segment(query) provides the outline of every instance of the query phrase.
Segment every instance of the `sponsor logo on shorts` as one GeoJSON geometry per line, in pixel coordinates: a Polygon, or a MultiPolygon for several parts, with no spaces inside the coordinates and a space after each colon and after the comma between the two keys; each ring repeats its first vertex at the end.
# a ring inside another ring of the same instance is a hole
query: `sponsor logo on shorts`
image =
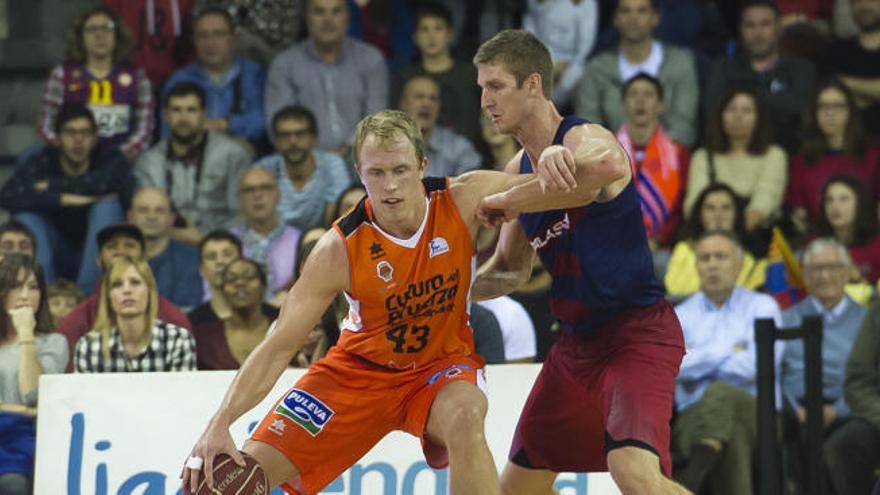
{"type": "Polygon", "coordinates": [[[427,382],[430,386],[442,377],[449,379],[462,374],[465,370],[469,370],[473,368],[468,365],[453,365],[439,371],[430,377],[427,382]]]}
{"type": "Polygon", "coordinates": [[[290,419],[307,431],[314,437],[320,433],[335,413],[335,412],[321,401],[312,395],[302,390],[296,389],[292,389],[279,405],[276,408],[274,412],[290,419]]]}
{"type": "Polygon", "coordinates": [[[435,256],[448,252],[449,248],[448,243],[445,238],[441,237],[436,237],[430,241],[429,245],[430,251],[429,257],[432,258],[435,256]]]}
{"type": "Polygon", "coordinates": [[[268,426],[268,430],[273,433],[279,436],[283,436],[286,426],[286,424],[283,419],[276,419],[268,426]]]}

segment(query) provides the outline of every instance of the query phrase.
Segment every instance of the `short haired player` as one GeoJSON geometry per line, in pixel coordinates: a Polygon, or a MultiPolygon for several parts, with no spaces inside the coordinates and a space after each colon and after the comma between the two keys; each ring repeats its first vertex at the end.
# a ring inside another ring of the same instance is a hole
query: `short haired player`
{"type": "MultiPolygon", "coordinates": [[[[428,463],[437,469],[449,464],[452,494],[498,494],[499,489],[496,469],[482,429],[488,402],[481,388],[483,361],[474,351],[467,310],[473,273],[474,237],[480,223],[477,214],[481,198],[520,185],[539,182],[536,176],[477,171],[453,178],[423,178],[426,162],[423,141],[416,122],[401,112],[388,110],[366,117],[357,127],[354,149],[357,170],[368,194],[321,238],[281,308],[278,325],[245,361],[221,404],[192,451],[183,473],[184,482],[194,491],[203,475],[212,483],[214,457],[223,452],[242,462],[228,431],[233,421],[258,404],[270,390],[335,296],[343,291],[351,307],[338,343],[279,400],[241,449],[259,462],[271,486],[281,484],[294,493],[315,494],[354,463],[391,430],[402,430],[420,438],[428,463]]],[[[537,209],[550,196],[537,187],[513,205],[524,210],[537,209]]]]}
{"type": "Polygon", "coordinates": [[[486,198],[481,208],[511,221],[503,224],[495,254],[481,267],[473,291],[475,299],[496,297],[515,289],[530,273],[532,257],[536,251],[552,277],[551,308],[561,328],[556,345],[551,349],[521,414],[501,483],[503,494],[549,494],[558,471],[609,471],[624,494],[687,493],[670,479],[669,436],[675,381],[684,351],[680,325],[654,273],[633,172],[625,153],[610,131],[576,117],[562,117],[551,102],[553,63],[545,46],[527,31],[505,30],[482,45],[474,58],[482,91],[481,104],[499,132],[514,135],[523,148],[505,168],[510,174],[538,174],[541,183],[529,182],[486,198]],[[539,197],[533,193],[542,186],[554,191],[552,200],[543,200],[541,214],[522,207],[524,197],[539,197]]]}

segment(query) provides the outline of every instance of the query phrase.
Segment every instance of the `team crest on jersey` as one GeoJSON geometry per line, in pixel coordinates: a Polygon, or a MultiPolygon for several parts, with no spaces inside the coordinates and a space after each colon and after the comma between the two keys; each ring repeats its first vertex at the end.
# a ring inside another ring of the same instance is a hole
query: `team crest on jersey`
{"type": "Polygon", "coordinates": [[[436,237],[429,242],[430,253],[428,257],[432,258],[435,256],[448,252],[449,248],[448,243],[445,238],[441,237],[436,237]]]}
{"type": "Polygon", "coordinates": [[[129,73],[126,72],[122,73],[118,76],[118,81],[121,86],[126,87],[130,86],[132,84],[133,80],[132,76],[129,73]]]}
{"type": "Polygon", "coordinates": [[[301,427],[314,437],[320,433],[335,413],[332,409],[314,396],[300,389],[292,389],[276,408],[273,412],[288,418],[301,427]]]}
{"type": "Polygon", "coordinates": [[[376,265],[377,276],[385,282],[389,282],[393,277],[393,268],[388,261],[383,260],[376,265]]]}

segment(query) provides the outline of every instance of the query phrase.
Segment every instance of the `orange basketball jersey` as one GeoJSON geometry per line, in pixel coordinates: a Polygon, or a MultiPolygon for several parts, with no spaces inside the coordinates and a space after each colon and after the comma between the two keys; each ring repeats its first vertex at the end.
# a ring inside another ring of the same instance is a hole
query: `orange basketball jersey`
{"type": "Polygon", "coordinates": [[[466,356],[474,353],[473,335],[467,312],[475,261],[473,244],[469,231],[454,202],[446,178],[429,178],[423,180],[427,198],[426,215],[418,231],[410,239],[399,239],[383,231],[374,221],[370,200],[365,198],[347,214],[335,222],[334,227],[344,238],[349,260],[351,277],[350,291],[345,294],[350,307],[338,344],[339,348],[382,366],[398,369],[418,368],[437,359],[452,356],[466,356]]]}

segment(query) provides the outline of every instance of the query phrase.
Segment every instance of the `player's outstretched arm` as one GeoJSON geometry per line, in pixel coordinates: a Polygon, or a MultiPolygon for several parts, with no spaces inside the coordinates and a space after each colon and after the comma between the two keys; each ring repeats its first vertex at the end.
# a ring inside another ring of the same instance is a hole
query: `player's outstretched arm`
{"type": "MultiPolygon", "coordinates": [[[[229,426],[243,414],[255,406],[270,392],[276,381],[305,342],[311,330],[317,323],[338,292],[347,289],[349,282],[348,258],[342,239],[336,231],[332,230],[324,234],[306,262],[301,276],[291,289],[282,306],[276,327],[248,357],[235,377],[220,406],[190,454],[204,459],[204,472],[208,479],[208,485],[212,487],[213,458],[220,453],[227,453],[241,465],[245,464],[229,433],[229,426]]],[[[189,484],[192,493],[198,486],[200,471],[184,468],[182,477],[184,485],[189,484]]]]}
{"type": "Polygon", "coordinates": [[[511,293],[527,282],[531,275],[534,253],[521,227],[517,221],[505,222],[501,227],[495,253],[477,270],[476,277],[472,287],[471,298],[477,301],[491,299],[511,293]]]}
{"type": "MultiPolygon", "coordinates": [[[[476,300],[492,299],[512,292],[527,281],[530,275],[534,253],[528,243],[526,236],[517,222],[509,222],[502,225],[496,250],[492,257],[479,268],[472,289],[472,297],[476,300]]],[[[507,173],[488,171],[474,171],[452,179],[450,187],[458,209],[470,228],[473,236],[480,222],[493,224],[497,218],[487,218],[480,206],[483,198],[538,179],[534,174],[518,174],[519,153],[506,167],[507,173]]]]}
{"type": "Polygon", "coordinates": [[[507,218],[516,213],[540,211],[575,207],[585,205],[606,195],[613,197],[631,176],[629,161],[626,154],[612,133],[602,127],[594,124],[584,124],[572,128],[566,135],[562,145],[554,145],[544,149],[533,168],[538,180],[515,186],[505,191],[486,198],[482,203],[482,209],[506,212],[507,218]],[[612,187],[616,184],[621,184],[616,188],[612,187]]]}

